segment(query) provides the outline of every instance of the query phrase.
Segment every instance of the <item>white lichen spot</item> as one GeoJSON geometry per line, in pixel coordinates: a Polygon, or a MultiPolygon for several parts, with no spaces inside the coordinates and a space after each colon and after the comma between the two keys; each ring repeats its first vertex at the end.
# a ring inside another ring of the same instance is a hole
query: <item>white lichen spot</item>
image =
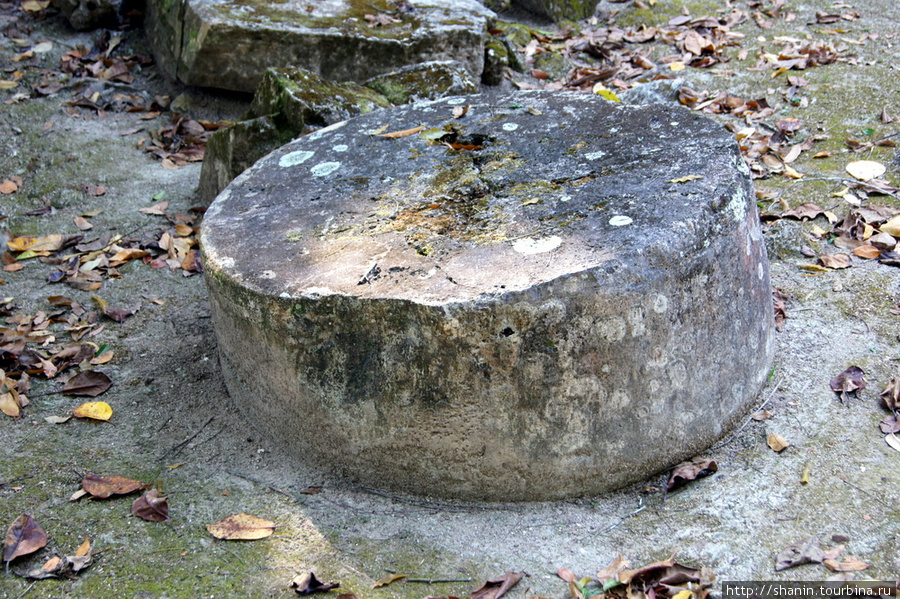
{"type": "Polygon", "coordinates": [[[220,260],[220,264],[222,268],[233,268],[235,265],[235,259],[232,257],[222,257],[220,260]]]}
{"type": "Polygon", "coordinates": [[[339,129],[345,125],[347,121],[340,121],[311,133],[307,137],[307,139],[312,140],[316,140],[320,138],[325,134],[332,131],[339,129]]]}
{"type": "Polygon", "coordinates": [[[285,292],[281,292],[278,297],[284,299],[289,299],[292,297],[289,293],[285,292]]]}
{"type": "Polygon", "coordinates": [[[537,239],[525,238],[517,240],[513,242],[513,249],[517,252],[527,255],[531,255],[549,252],[559,247],[563,240],[557,236],[552,236],[547,238],[537,239]]]}
{"type": "Polygon", "coordinates": [[[738,222],[742,221],[746,215],[747,207],[747,200],[744,192],[742,188],[738,188],[734,193],[725,209],[727,211],[731,212],[734,220],[738,222]]]}
{"type": "Polygon", "coordinates": [[[331,149],[335,152],[341,153],[346,152],[349,148],[349,146],[345,144],[338,144],[340,145],[336,145],[331,149]]]}
{"type": "Polygon", "coordinates": [[[341,164],[340,162],[325,162],[316,165],[309,170],[311,174],[316,177],[324,177],[334,172],[340,168],[341,164]]]}
{"type": "Polygon", "coordinates": [[[517,123],[506,123],[502,126],[503,130],[511,132],[517,130],[519,126],[517,123]]]}
{"type": "Polygon", "coordinates": [[[653,311],[658,314],[661,314],[667,311],[668,307],[668,301],[667,297],[661,294],[659,294],[654,298],[652,307],[653,311]]]}
{"type": "Polygon", "coordinates": [[[464,104],[467,100],[466,98],[462,97],[455,97],[457,98],[452,98],[447,100],[446,103],[447,105],[454,106],[464,104]]]}
{"type": "Polygon", "coordinates": [[[585,158],[592,161],[603,157],[607,154],[605,151],[599,150],[585,154],[585,158]]]}
{"type": "Polygon", "coordinates": [[[759,262],[757,268],[757,275],[759,280],[762,281],[764,277],[764,268],[762,262],[759,262]]]}
{"type": "Polygon", "coordinates": [[[286,154],[279,159],[279,167],[285,168],[295,166],[305,162],[314,155],[314,151],[298,150],[286,154]]]}
{"type": "Polygon", "coordinates": [[[273,279],[276,277],[276,273],[274,271],[270,270],[265,270],[260,273],[260,278],[265,279],[273,279]]]}
{"type": "Polygon", "coordinates": [[[610,218],[609,224],[616,227],[628,225],[633,222],[633,218],[623,215],[618,215],[610,218]]]}

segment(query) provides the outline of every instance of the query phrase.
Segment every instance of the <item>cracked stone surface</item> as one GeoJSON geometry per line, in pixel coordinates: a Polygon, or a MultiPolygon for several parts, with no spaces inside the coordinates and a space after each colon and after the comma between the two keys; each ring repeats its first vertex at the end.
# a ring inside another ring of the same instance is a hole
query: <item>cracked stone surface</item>
{"type": "Polygon", "coordinates": [[[587,495],[619,487],[662,470],[712,444],[743,412],[767,378],[773,353],[772,305],[767,261],[747,170],[730,135],[711,121],[674,106],[626,107],[584,94],[531,92],[460,97],[378,111],[327,127],[276,150],[236,179],[211,205],[203,225],[203,250],[223,370],[235,403],[298,456],[366,484],[448,497],[535,500],[587,495]]]}

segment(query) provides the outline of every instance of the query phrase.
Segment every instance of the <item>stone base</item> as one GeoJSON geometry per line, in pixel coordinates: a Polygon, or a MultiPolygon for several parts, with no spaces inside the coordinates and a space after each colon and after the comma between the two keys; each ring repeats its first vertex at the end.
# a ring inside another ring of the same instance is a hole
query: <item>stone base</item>
{"type": "Polygon", "coordinates": [[[716,123],[678,107],[625,107],[588,94],[529,92],[496,97],[468,96],[377,111],[302,137],[266,157],[234,181],[209,208],[203,224],[203,251],[222,363],[234,403],[277,440],[294,449],[299,459],[315,462],[366,484],[437,496],[499,500],[545,500],[594,494],[643,479],[707,448],[743,413],[764,383],[772,361],[774,328],[768,267],[748,172],[731,136],[716,123]],[[393,138],[379,135],[418,127],[425,130],[393,138]]]}

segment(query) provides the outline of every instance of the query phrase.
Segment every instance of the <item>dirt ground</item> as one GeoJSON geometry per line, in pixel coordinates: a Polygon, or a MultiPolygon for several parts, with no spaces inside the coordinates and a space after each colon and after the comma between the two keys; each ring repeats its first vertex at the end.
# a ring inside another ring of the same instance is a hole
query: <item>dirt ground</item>
{"type": "MultiPolygon", "coordinates": [[[[484,581],[510,571],[528,573],[508,596],[568,597],[559,567],[590,577],[621,554],[636,567],[677,554],[678,562],[714,570],[718,580],[823,580],[835,574],[819,563],[775,572],[775,556],[789,545],[816,537],[826,549],[844,542],[845,552],[870,565],[857,578],[897,580],[900,566],[900,453],[887,445],[877,424],[888,414],[877,395],[898,375],[900,269],[855,257],[850,268],[817,273],[802,266],[815,261],[800,252],[807,245],[818,254],[838,251],[809,232],[830,226],[821,215],[811,223],[781,219],[766,226],[773,284],[787,295],[787,321],[777,340],[776,364],[769,384],[756,402],[774,415],[765,421],[750,420],[704,455],[717,461],[718,473],[664,495],[665,474],[616,493],[562,502],[531,504],[453,503],[366,489],[295,462],[237,415],[221,380],[203,277],[131,261],[94,292],[47,281],[55,267],[31,258],[20,271],[3,272],[0,294],[15,303],[14,315],[53,311],[47,297],[64,294],[92,309],[95,294],[117,307],[141,308],[123,323],[109,321],[90,341],[114,350],[114,360],[99,367],[114,383],[102,397],[115,410],[110,423],[74,419],[55,425],[44,418],[67,414],[86,399],[58,394],[59,381],[35,379],[30,402],[18,420],[0,415],[0,523],[4,527],[26,512],[48,532],[49,545],[34,557],[15,560],[0,581],[0,596],[117,598],[290,597],[290,580],[306,570],[361,598],[466,596],[484,581]],[[116,474],[157,484],[169,499],[170,521],[156,524],[131,516],[131,497],[69,502],[84,473],[116,474]],[[223,517],[245,511],[278,523],[274,536],[254,542],[217,542],[204,528],[223,517]],[[13,575],[39,565],[52,554],[71,555],[86,537],[94,543],[94,563],[74,579],[31,580],[13,575]],[[852,364],[864,369],[869,387],[843,401],[829,389],[829,379],[852,364]],[[373,584],[393,571],[414,578],[373,590],[373,584]],[[777,454],[765,443],[770,432],[782,435],[791,446],[777,454]]],[[[172,226],[164,217],[137,212],[166,199],[170,215],[195,207],[199,162],[172,171],[136,146],[140,137],[171,122],[169,111],[144,121],[145,112],[106,112],[67,106],[72,90],[12,101],[46,69],[59,69],[60,55],[80,44],[90,47],[98,33],[75,34],[57,15],[38,20],[5,3],[0,14],[0,80],[13,80],[16,70],[26,71],[22,86],[0,92],[0,179],[22,178],[18,191],[0,197],[6,237],[79,233],[72,219],[87,213],[95,228],[82,233],[87,241],[111,233],[137,239],[172,226]],[[44,40],[53,48],[15,63],[11,59],[44,40]],[[98,197],[84,190],[88,183],[106,188],[98,197]]],[[[894,148],[876,146],[864,153],[848,152],[844,139],[877,139],[897,133],[899,125],[880,121],[882,108],[900,117],[900,9],[893,0],[873,0],[855,7],[861,18],[832,25],[856,59],[806,70],[808,106],[777,103],[783,81],[768,71],[746,71],[777,36],[822,37],[814,12],[851,10],[820,0],[786,4],[798,17],[763,31],[752,20],[737,27],[750,56],[710,70],[688,69],[682,73],[691,87],[771,99],[782,115],[797,117],[810,132],[827,134],[814,151],[832,151],[831,157],[812,159],[806,151],[792,166],[806,177],[760,179],[758,189],[778,193],[791,207],[813,201],[843,217],[850,205],[831,193],[844,185],[846,163],[866,157],[888,165],[887,180],[900,183],[894,148]]],[[[222,97],[176,87],[147,66],[133,84],[117,84],[116,91],[171,95],[187,116],[206,119],[235,118],[246,108],[246,98],[222,97]]],[[[667,19],[680,10],[661,1],[654,10],[636,11],[628,4],[604,4],[627,18],[667,19]]],[[[123,35],[122,52],[147,51],[138,30],[123,35]]],[[[691,15],[715,11],[717,2],[690,2],[691,15]]],[[[863,203],[900,206],[896,195],[865,198],[863,203]]]]}

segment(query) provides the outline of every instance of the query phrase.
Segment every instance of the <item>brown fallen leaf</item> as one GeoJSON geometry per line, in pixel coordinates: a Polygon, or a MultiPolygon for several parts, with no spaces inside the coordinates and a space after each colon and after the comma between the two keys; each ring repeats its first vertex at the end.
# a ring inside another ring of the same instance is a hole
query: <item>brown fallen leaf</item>
{"type": "Polygon", "coordinates": [[[775,570],[780,571],[796,566],[808,563],[821,563],[824,559],[824,554],[821,548],[817,537],[812,537],[808,539],[791,545],[777,555],[775,570]]]}
{"type": "Polygon", "coordinates": [[[27,514],[21,514],[9,527],[5,535],[3,559],[7,564],[17,558],[35,552],[47,545],[48,537],[36,520],[27,514]]]}
{"type": "Polygon", "coordinates": [[[596,579],[601,582],[611,579],[617,580],[620,573],[630,568],[630,562],[620,554],[608,565],[597,572],[596,579]]]}
{"type": "Polygon", "coordinates": [[[864,379],[865,372],[857,366],[850,366],[844,371],[830,380],[830,386],[831,390],[844,396],[849,393],[854,393],[866,388],[867,383],[864,379]]]}
{"type": "Polygon", "coordinates": [[[896,415],[892,415],[887,417],[880,422],[880,428],[883,433],[888,434],[893,434],[900,433],[900,418],[896,415]]]}
{"type": "Polygon", "coordinates": [[[373,589],[387,586],[397,581],[402,580],[407,578],[407,575],[397,574],[391,574],[374,583],[372,587],[373,589]]]}
{"type": "Polygon", "coordinates": [[[425,125],[416,127],[404,130],[378,134],[378,136],[393,139],[397,139],[407,137],[415,134],[425,129],[425,125]]]}
{"type": "Polygon", "coordinates": [[[773,413],[765,409],[754,412],[751,416],[751,418],[756,421],[762,421],[767,420],[773,417],[774,415],[773,413]]]}
{"type": "Polygon", "coordinates": [[[685,484],[690,481],[707,476],[718,471],[717,463],[711,459],[698,457],[691,460],[676,465],[669,477],[667,484],[667,490],[671,491],[685,484]]]}
{"type": "Polygon", "coordinates": [[[311,594],[317,592],[325,592],[339,587],[341,583],[324,583],[318,580],[313,572],[308,572],[297,575],[291,582],[291,588],[295,590],[297,594],[302,595],[311,594]]]}
{"type": "Polygon", "coordinates": [[[900,407],[900,379],[896,378],[892,378],[886,387],[881,393],[880,396],[889,410],[896,413],[900,407]]]}
{"type": "Polygon", "coordinates": [[[272,535],[276,526],[274,522],[246,513],[242,513],[229,516],[213,524],[207,525],[208,532],[218,539],[227,540],[258,540],[272,535]]]}
{"type": "Polygon", "coordinates": [[[864,570],[870,567],[870,564],[864,562],[853,556],[844,557],[844,561],[839,561],[836,559],[827,559],[823,560],[823,564],[830,570],[834,572],[851,572],[864,570]]]}
{"type": "Polygon", "coordinates": [[[777,289],[773,289],[773,301],[775,321],[776,330],[780,332],[783,330],[784,322],[787,317],[786,305],[787,295],[777,289]]]}
{"type": "Polygon", "coordinates": [[[168,201],[160,201],[152,206],[145,208],[140,208],[138,211],[144,214],[149,215],[155,215],[164,216],[166,215],[165,211],[168,207],[169,203],[168,201]]]}
{"type": "Polygon", "coordinates": [[[881,254],[881,250],[878,248],[870,244],[865,244],[867,245],[862,245],[855,248],[851,251],[852,254],[864,259],[873,259],[878,258],[881,254]]]}
{"type": "Polygon", "coordinates": [[[824,267],[835,269],[840,269],[849,268],[851,265],[851,259],[849,255],[845,254],[825,254],[820,256],[819,255],[819,260],[824,267]]]}
{"type": "Polygon", "coordinates": [[[516,573],[512,572],[508,572],[501,576],[487,581],[480,587],[470,594],[470,599],[498,599],[518,583],[525,574],[524,572],[516,573]]]}
{"type": "Polygon", "coordinates": [[[105,187],[101,185],[91,184],[83,184],[82,188],[84,192],[92,196],[97,197],[105,195],[106,191],[105,187]]]}
{"type": "Polygon", "coordinates": [[[784,218],[795,218],[799,220],[809,220],[814,219],[819,215],[824,214],[824,210],[815,203],[804,203],[793,209],[782,212],[781,217],[784,218]]]}
{"type": "Polygon", "coordinates": [[[65,573],[66,569],[66,563],[60,556],[52,556],[43,563],[40,567],[29,570],[24,576],[26,578],[36,580],[59,577],[65,573]]]}
{"type": "Polygon", "coordinates": [[[95,499],[103,499],[108,498],[114,495],[126,495],[144,488],[148,485],[136,480],[117,475],[99,476],[92,474],[86,474],[82,480],[82,488],[95,499]]]}
{"type": "Polygon", "coordinates": [[[767,444],[771,449],[777,453],[779,453],[788,447],[790,447],[790,443],[781,435],[776,433],[769,433],[767,440],[767,444]]]}
{"type": "Polygon", "coordinates": [[[131,510],[132,515],[147,521],[156,522],[162,522],[168,520],[168,514],[169,510],[167,502],[167,498],[159,496],[157,489],[153,488],[147,491],[139,498],[132,503],[131,510]]]}
{"type": "Polygon", "coordinates": [[[111,387],[112,383],[108,376],[99,371],[92,370],[78,373],[68,379],[62,388],[62,393],[66,395],[95,397],[105,392],[111,387]]]}
{"type": "Polygon", "coordinates": [[[8,195],[14,193],[19,189],[19,185],[15,182],[9,179],[4,179],[0,184],[0,194],[8,195]]]}

